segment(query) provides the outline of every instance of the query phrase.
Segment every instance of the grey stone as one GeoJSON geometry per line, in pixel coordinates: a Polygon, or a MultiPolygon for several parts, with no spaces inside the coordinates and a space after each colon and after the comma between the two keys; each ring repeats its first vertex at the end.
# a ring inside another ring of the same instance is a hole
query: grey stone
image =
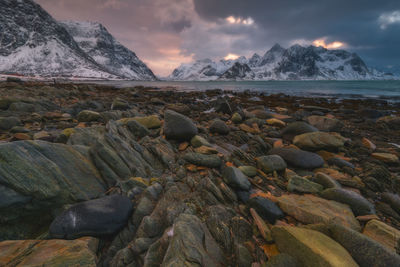
{"type": "Polygon", "coordinates": [[[183,115],[171,110],[166,110],[164,114],[164,133],[167,139],[179,140],[180,141],[189,140],[197,134],[198,130],[196,126],[191,119],[183,115]]]}
{"type": "Polygon", "coordinates": [[[291,148],[274,148],[268,152],[269,155],[278,155],[284,159],[286,163],[293,166],[294,167],[305,169],[313,169],[318,168],[323,166],[324,162],[324,160],[319,155],[312,152],[305,151],[291,148]]]}
{"type": "Polygon", "coordinates": [[[234,167],[228,167],[224,169],[223,173],[223,177],[226,183],[230,186],[236,189],[240,189],[245,191],[249,191],[251,187],[251,183],[249,182],[247,177],[238,169],[234,167]]]}
{"type": "Polygon", "coordinates": [[[269,156],[264,156],[257,158],[257,165],[259,169],[266,173],[271,173],[275,171],[281,171],[285,170],[287,166],[285,161],[278,155],[267,155],[269,156]]]}

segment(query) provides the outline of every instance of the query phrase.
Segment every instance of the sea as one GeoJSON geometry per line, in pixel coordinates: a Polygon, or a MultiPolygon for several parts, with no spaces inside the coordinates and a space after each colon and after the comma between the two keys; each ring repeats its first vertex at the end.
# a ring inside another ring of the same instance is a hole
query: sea
{"type": "Polygon", "coordinates": [[[231,91],[245,91],[247,90],[262,93],[266,95],[277,94],[284,94],[293,96],[331,98],[346,99],[379,99],[386,100],[390,102],[400,102],[400,80],[391,80],[389,81],[151,81],[97,81],[94,83],[111,85],[122,88],[129,87],[142,86],[163,89],[168,89],[192,91],[204,91],[214,89],[219,89],[231,91]]]}

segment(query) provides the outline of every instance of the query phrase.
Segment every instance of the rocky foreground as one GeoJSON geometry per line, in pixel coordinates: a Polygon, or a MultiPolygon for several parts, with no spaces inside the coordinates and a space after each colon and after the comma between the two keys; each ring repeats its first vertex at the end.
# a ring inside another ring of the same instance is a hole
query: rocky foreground
{"type": "Polygon", "coordinates": [[[120,89],[95,85],[26,83],[0,82],[0,266],[286,266],[400,266],[400,161],[400,106],[377,100],[339,100],[297,98],[283,95],[265,96],[247,92],[236,93],[213,90],[202,92],[181,92],[138,87],[120,89]]]}

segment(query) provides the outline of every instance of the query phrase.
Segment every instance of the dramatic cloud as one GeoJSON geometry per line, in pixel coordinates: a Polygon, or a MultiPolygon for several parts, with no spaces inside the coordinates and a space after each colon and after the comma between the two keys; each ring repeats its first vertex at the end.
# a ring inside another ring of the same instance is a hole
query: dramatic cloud
{"type": "Polygon", "coordinates": [[[379,21],[381,29],[386,29],[389,25],[394,24],[399,24],[400,22],[400,11],[395,11],[391,12],[382,14],[379,18],[379,21]]]}
{"type": "Polygon", "coordinates": [[[296,43],[304,45],[314,44],[332,49],[343,48],[359,53],[369,65],[385,68],[400,69],[400,2],[396,0],[368,1],[362,0],[337,0],[333,1],[317,0],[300,1],[292,0],[168,0],[36,0],[57,19],[90,20],[101,22],[119,41],[134,51],[159,75],[167,75],[178,65],[192,60],[205,58],[220,59],[225,57],[230,58],[243,55],[249,57],[255,52],[262,54],[277,42],[286,47],[296,43]]]}

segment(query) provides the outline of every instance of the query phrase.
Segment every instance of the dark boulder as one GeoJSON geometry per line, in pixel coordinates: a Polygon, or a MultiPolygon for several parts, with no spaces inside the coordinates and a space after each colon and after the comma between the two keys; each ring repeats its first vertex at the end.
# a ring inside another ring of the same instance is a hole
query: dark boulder
{"type": "Polygon", "coordinates": [[[132,212],[133,206],[129,198],[121,195],[112,195],[101,198],[80,203],[73,206],[57,217],[52,223],[50,227],[50,235],[54,238],[73,239],[85,236],[105,236],[117,233],[127,222],[132,212]]]}
{"type": "Polygon", "coordinates": [[[278,155],[285,160],[286,163],[295,167],[305,169],[313,169],[318,168],[323,166],[324,162],[324,160],[317,154],[311,152],[289,148],[275,148],[271,150],[270,150],[268,154],[273,155],[278,155]]]}
{"type": "Polygon", "coordinates": [[[164,122],[164,133],[167,139],[179,140],[180,141],[189,140],[197,134],[198,130],[196,126],[191,119],[183,115],[171,110],[166,110],[164,116],[165,121],[164,122]]]}

